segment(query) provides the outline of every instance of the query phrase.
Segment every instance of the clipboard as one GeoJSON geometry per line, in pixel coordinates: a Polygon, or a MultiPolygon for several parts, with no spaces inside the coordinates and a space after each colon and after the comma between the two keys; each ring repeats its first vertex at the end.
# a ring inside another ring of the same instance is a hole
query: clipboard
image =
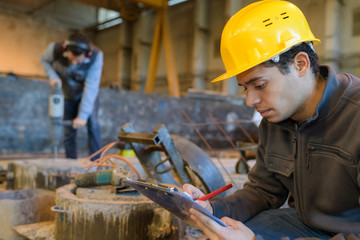
{"type": "Polygon", "coordinates": [[[179,192],[175,187],[153,183],[145,182],[147,181],[126,179],[125,182],[126,183],[147,197],[154,202],[158,204],[184,221],[190,225],[194,225],[193,221],[190,217],[190,208],[193,208],[204,214],[212,219],[222,226],[227,227],[227,225],[222,222],[208,211],[193,200],[190,196],[183,192],[179,192]]]}

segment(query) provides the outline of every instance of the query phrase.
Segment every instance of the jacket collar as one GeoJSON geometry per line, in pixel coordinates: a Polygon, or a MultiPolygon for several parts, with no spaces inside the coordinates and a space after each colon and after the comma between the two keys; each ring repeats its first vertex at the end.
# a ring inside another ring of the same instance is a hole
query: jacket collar
{"type": "MultiPolygon", "coordinates": [[[[325,65],[321,65],[319,68],[320,75],[325,79],[326,83],[321,100],[319,102],[316,108],[313,116],[306,120],[301,123],[301,125],[305,125],[315,120],[320,120],[325,119],[332,109],[334,109],[336,105],[341,97],[345,89],[339,88],[340,84],[334,69],[329,66],[325,65]]],[[[278,123],[276,123],[284,127],[292,129],[296,128],[296,125],[294,121],[290,119],[288,119],[278,123]]]]}
{"type": "Polygon", "coordinates": [[[312,118],[309,119],[309,121],[315,120],[316,119],[320,120],[326,118],[330,112],[334,109],[341,97],[345,89],[341,88],[340,87],[340,83],[334,70],[334,69],[329,66],[325,65],[321,65],[323,66],[320,66],[320,74],[326,81],[326,85],[324,89],[322,97],[317,106],[314,114],[312,118]]]}

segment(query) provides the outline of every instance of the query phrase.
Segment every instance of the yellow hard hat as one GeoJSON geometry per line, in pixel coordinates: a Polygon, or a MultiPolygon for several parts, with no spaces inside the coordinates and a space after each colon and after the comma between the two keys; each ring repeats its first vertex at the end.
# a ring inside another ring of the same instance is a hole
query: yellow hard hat
{"type": "Polygon", "coordinates": [[[300,9],[290,2],[274,0],[263,0],[249,5],[239,11],[233,16],[229,20],[223,30],[221,41],[221,56],[227,72],[211,81],[215,82],[227,79],[243,72],[259,64],[272,58],[277,55],[302,42],[312,42],[315,44],[320,43],[320,40],[314,37],[309,27],[306,19],[300,9]]]}

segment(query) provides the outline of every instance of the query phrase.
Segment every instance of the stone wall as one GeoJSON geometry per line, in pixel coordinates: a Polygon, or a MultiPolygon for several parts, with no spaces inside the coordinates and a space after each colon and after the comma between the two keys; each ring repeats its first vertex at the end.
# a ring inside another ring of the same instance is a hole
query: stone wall
{"type": "MultiPolygon", "coordinates": [[[[194,123],[209,123],[196,127],[209,143],[212,148],[233,148],[210,117],[209,113],[219,122],[231,122],[238,120],[251,119],[253,110],[244,106],[244,98],[233,98],[225,95],[191,94],[181,98],[174,98],[162,95],[150,95],[127,91],[101,88],[99,94],[100,101],[99,120],[102,131],[103,145],[117,140],[117,134],[121,132],[121,127],[129,121],[138,133],[151,133],[160,124],[164,124],[170,133],[182,136],[206,149],[204,144],[186,118],[183,112],[187,113],[194,123]]],[[[48,115],[48,97],[51,89],[46,81],[29,80],[13,76],[2,76],[0,82],[0,154],[25,153],[51,153],[52,149],[50,134],[50,121],[48,115]]],[[[244,141],[248,140],[240,129],[238,124],[232,123],[221,125],[233,141],[244,141]]],[[[78,133],[79,152],[87,152],[87,134],[85,129],[80,129],[78,133]]],[[[241,123],[241,126],[247,129],[253,137],[257,138],[257,129],[253,123],[241,123]]],[[[63,152],[62,145],[59,150],[63,152]]]]}

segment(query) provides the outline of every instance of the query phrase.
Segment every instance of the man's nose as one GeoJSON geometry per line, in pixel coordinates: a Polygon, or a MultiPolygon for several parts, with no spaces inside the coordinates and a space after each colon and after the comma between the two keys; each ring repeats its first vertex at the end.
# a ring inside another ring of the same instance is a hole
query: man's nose
{"type": "Polygon", "coordinates": [[[255,106],[260,103],[261,100],[257,93],[253,91],[249,91],[248,89],[246,96],[246,105],[249,107],[251,107],[255,106]]]}

